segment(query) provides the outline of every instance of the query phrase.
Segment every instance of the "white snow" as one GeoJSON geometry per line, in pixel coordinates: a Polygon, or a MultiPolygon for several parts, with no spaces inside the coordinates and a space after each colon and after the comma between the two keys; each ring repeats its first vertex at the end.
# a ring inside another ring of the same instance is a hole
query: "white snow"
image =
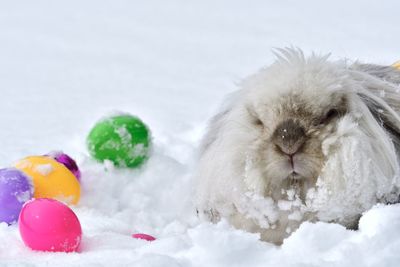
{"type": "MultiPolygon", "coordinates": [[[[82,173],[82,200],[73,209],[82,223],[83,233],[81,252],[72,254],[35,252],[25,247],[19,235],[17,225],[0,224],[0,266],[247,266],[400,266],[400,205],[374,207],[361,218],[359,231],[350,231],[337,224],[304,223],[279,247],[258,240],[257,235],[234,229],[224,221],[216,225],[199,223],[191,204],[191,176],[197,148],[208,118],[213,114],[225,95],[236,89],[237,82],[273,60],[271,48],[292,45],[299,46],[307,52],[333,52],[333,58],[343,57],[382,64],[391,64],[400,58],[398,26],[399,1],[296,1],[292,0],[276,1],[210,1],[157,0],[141,1],[52,1],[48,0],[3,2],[0,9],[0,120],[2,124],[0,135],[0,165],[6,167],[28,155],[40,155],[55,150],[63,150],[78,160],[82,173]],[[115,110],[135,114],[150,126],[153,136],[153,154],[144,167],[138,170],[115,169],[111,164],[101,165],[89,158],[85,145],[85,137],[97,120],[115,110]],[[146,233],[157,237],[155,242],[133,239],[131,233],[146,233]]],[[[270,208],[268,202],[255,199],[262,206],[270,208]]],[[[295,221],[301,214],[293,213],[291,217],[295,221]]]]}

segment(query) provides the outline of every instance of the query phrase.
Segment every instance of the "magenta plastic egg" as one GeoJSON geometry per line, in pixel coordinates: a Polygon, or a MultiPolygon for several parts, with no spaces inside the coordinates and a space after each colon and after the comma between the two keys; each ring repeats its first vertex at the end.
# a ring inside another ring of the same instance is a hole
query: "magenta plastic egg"
{"type": "Polygon", "coordinates": [[[27,246],[34,250],[42,251],[65,252],[70,252],[77,251],[81,241],[82,233],[80,222],[74,212],[69,207],[62,203],[52,199],[42,198],[27,202],[22,208],[19,219],[19,228],[20,234],[26,246],[27,246]]]}
{"type": "Polygon", "coordinates": [[[62,164],[70,170],[78,180],[79,181],[80,181],[81,175],[81,173],[77,164],[75,160],[68,155],[64,153],[61,151],[54,151],[49,153],[46,155],[54,159],[58,162],[62,164]]]}

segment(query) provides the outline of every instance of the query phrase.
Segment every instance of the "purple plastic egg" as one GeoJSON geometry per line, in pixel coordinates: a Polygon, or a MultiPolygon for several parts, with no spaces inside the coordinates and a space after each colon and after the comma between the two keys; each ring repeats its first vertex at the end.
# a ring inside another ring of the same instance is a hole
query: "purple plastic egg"
{"type": "Polygon", "coordinates": [[[73,159],[69,156],[66,154],[62,152],[52,152],[46,155],[49,156],[56,160],[58,162],[62,164],[68,168],[75,176],[78,180],[79,181],[80,181],[81,175],[79,168],[77,164],[74,159],[73,159]]]}
{"type": "Polygon", "coordinates": [[[5,222],[11,224],[17,221],[21,210],[24,203],[31,199],[33,196],[33,186],[30,179],[27,175],[20,171],[11,167],[6,169],[0,169],[0,222],[5,222]]]}

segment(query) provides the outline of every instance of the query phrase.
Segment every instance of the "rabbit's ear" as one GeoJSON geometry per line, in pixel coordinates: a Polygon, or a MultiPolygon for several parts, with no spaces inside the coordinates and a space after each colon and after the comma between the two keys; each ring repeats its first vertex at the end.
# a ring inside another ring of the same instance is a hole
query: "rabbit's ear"
{"type": "Polygon", "coordinates": [[[400,151],[400,118],[396,111],[388,104],[381,98],[369,92],[365,92],[363,93],[358,93],[360,98],[368,108],[371,113],[380,126],[384,128],[389,135],[390,135],[395,146],[397,151],[400,151]]]}
{"type": "Polygon", "coordinates": [[[201,146],[201,153],[202,153],[208,149],[218,138],[219,133],[220,133],[222,128],[228,117],[233,108],[234,104],[239,97],[241,93],[241,91],[237,91],[232,93],[225,99],[225,100],[221,109],[218,114],[214,116],[209,123],[208,127],[208,131],[204,137],[203,138],[201,146]]]}

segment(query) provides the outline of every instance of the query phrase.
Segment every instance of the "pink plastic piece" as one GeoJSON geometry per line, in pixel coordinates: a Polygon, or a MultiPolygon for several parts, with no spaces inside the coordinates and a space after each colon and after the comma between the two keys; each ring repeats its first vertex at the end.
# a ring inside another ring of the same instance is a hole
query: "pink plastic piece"
{"type": "Polygon", "coordinates": [[[132,237],[138,239],[142,239],[148,241],[153,241],[157,239],[152,236],[146,234],[140,233],[136,233],[138,234],[133,234],[132,237]]]}

